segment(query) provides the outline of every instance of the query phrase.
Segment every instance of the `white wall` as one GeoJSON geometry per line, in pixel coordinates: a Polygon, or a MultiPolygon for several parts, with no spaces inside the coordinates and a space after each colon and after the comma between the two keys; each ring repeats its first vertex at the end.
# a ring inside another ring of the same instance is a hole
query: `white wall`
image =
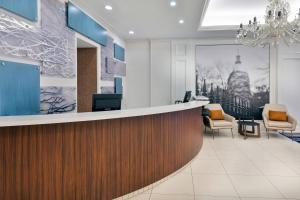
{"type": "Polygon", "coordinates": [[[278,89],[278,103],[285,104],[288,108],[290,113],[300,122],[300,45],[295,45],[288,47],[285,45],[281,45],[278,50],[278,81],[277,85],[278,89]]]}
{"type": "Polygon", "coordinates": [[[171,99],[173,103],[177,100],[183,100],[185,92],[188,91],[192,91],[194,95],[195,93],[195,52],[194,48],[195,46],[192,41],[193,40],[173,40],[172,43],[172,53],[171,57],[172,61],[172,72],[171,76],[172,80],[172,84],[171,88],[172,92],[172,97],[171,99]]]}
{"type": "Polygon", "coordinates": [[[126,59],[127,63],[126,72],[126,78],[127,90],[125,96],[127,104],[126,106],[127,108],[150,107],[150,42],[146,40],[144,41],[139,41],[131,42],[126,44],[126,59]]]}
{"type": "Polygon", "coordinates": [[[181,46],[177,47],[176,45],[176,41],[168,40],[147,40],[142,41],[129,41],[126,43],[127,53],[127,97],[127,108],[168,105],[173,103],[177,100],[183,100],[184,95],[186,90],[190,90],[195,91],[195,72],[194,57],[192,49],[192,44],[186,44],[186,41],[180,41],[181,46]],[[144,96],[138,99],[133,96],[137,90],[140,95],[144,96]],[[175,59],[174,55],[178,56],[175,59]]]}
{"type": "MultiPolygon", "coordinates": [[[[143,95],[142,102],[131,97],[132,94],[128,93],[128,103],[129,107],[153,106],[162,105],[169,103],[173,103],[175,100],[182,99],[185,91],[190,89],[195,95],[195,45],[231,44],[235,44],[235,40],[215,39],[205,39],[201,40],[193,39],[187,40],[151,40],[140,42],[127,42],[127,47],[131,47],[127,52],[128,59],[127,86],[129,90],[143,89],[143,95]],[[133,70],[138,67],[142,76],[138,78],[138,73],[133,70]],[[143,51],[143,56],[139,56],[138,51],[140,55],[143,51]]],[[[279,48],[271,47],[270,52],[270,103],[281,103],[286,104],[293,115],[300,121],[300,88],[300,80],[298,77],[300,74],[300,45],[291,47],[281,46],[279,48]]]]}
{"type": "Polygon", "coordinates": [[[150,98],[151,98],[150,102],[151,106],[169,105],[171,102],[171,75],[170,77],[171,71],[171,40],[156,40],[151,42],[150,49],[150,55],[151,59],[150,61],[151,65],[150,66],[151,70],[150,79],[151,84],[150,91],[150,98]]]}

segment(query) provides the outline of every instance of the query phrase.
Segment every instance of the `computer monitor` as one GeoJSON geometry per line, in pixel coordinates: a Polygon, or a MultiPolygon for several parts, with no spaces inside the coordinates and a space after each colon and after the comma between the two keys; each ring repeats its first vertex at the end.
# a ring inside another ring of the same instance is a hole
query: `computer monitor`
{"type": "Polygon", "coordinates": [[[183,103],[186,103],[190,101],[192,96],[192,92],[190,91],[186,91],[184,98],[183,103]]]}
{"type": "Polygon", "coordinates": [[[121,108],[121,106],[122,94],[93,94],[92,110],[93,112],[102,111],[120,110],[121,108]]]}

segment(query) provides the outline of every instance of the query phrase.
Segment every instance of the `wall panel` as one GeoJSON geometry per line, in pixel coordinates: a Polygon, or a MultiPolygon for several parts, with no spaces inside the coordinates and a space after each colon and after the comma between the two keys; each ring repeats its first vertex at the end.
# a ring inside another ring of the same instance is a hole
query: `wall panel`
{"type": "Polygon", "coordinates": [[[98,43],[104,46],[106,46],[107,40],[107,30],[105,29],[94,20],[73,4],[69,2],[68,4],[67,17],[67,25],[74,30],[80,33],[98,43]]]}
{"type": "Polygon", "coordinates": [[[0,116],[15,115],[28,115],[39,114],[40,108],[40,73],[39,66],[0,60],[0,116]]]}
{"type": "Polygon", "coordinates": [[[14,13],[31,21],[37,21],[38,19],[38,0],[0,0],[0,8],[3,8],[14,13]]]}
{"type": "Polygon", "coordinates": [[[300,81],[299,77],[300,71],[300,45],[293,45],[289,47],[284,45],[279,46],[278,59],[278,79],[277,77],[278,85],[277,83],[278,91],[278,103],[285,104],[288,108],[289,112],[300,122],[300,116],[299,112],[300,108],[300,103],[299,105],[300,99],[299,89],[300,81]]]}
{"type": "Polygon", "coordinates": [[[151,41],[151,75],[150,73],[151,81],[151,106],[155,106],[168,105],[171,103],[171,42],[167,40],[166,41],[162,40],[154,40],[156,41],[151,41]]]}
{"type": "Polygon", "coordinates": [[[125,61],[125,49],[119,45],[118,44],[114,44],[114,58],[115,58],[121,61],[125,61]]]}

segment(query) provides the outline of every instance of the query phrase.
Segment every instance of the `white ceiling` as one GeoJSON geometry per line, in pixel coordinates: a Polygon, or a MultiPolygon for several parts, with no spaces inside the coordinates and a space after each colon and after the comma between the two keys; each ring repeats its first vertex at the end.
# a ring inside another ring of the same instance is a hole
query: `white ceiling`
{"type": "Polygon", "coordinates": [[[173,8],[170,7],[169,0],[71,0],[118,35],[124,39],[149,39],[180,38],[211,37],[218,37],[224,34],[231,37],[233,36],[232,31],[227,31],[222,34],[213,32],[199,32],[198,29],[204,4],[204,0],[177,0],[177,6],[173,8]],[[111,12],[104,9],[105,5],[110,5],[114,8],[111,12]],[[133,36],[128,34],[129,30],[133,30],[135,33],[133,36]],[[185,23],[181,24],[177,23],[180,19],[184,19],[185,23]]]}
{"type": "MultiPolygon", "coordinates": [[[[199,27],[199,30],[207,28],[213,29],[220,28],[220,26],[236,26],[241,23],[246,24],[251,20],[253,21],[253,18],[255,15],[260,23],[264,23],[264,18],[267,5],[269,4],[267,0],[210,0],[206,11],[205,16],[202,22],[202,26],[199,27]]],[[[287,0],[290,4],[291,10],[289,20],[293,20],[298,12],[300,7],[300,0],[287,0]]]]}
{"type": "MultiPolygon", "coordinates": [[[[177,6],[173,8],[169,5],[170,0],[71,0],[113,32],[123,39],[153,39],[176,38],[206,38],[219,37],[234,38],[235,32],[232,27],[223,29],[225,25],[237,25],[241,22],[245,23],[251,18],[255,16],[262,17],[266,8],[267,0],[177,0],[177,6]],[[201,20],[205,26],[217,26],[210,30],[202,31],[199,25],[201,20]],[[207,11],[204,18],[202,16],[206,1],[208,1],[207,11]],[[111,5],[114,9],[110,11],[105,10],[105,5],[111,5]],[[185,23],[181,24],[177,23],[180,19],[184,19],[185,23]],[[127,33],[131,30],[135,31],[134,36],[127,33]]],[[[289,0],[292,4],[292,11],[296,12],[300,6],[300,0],[289,0]]]]}

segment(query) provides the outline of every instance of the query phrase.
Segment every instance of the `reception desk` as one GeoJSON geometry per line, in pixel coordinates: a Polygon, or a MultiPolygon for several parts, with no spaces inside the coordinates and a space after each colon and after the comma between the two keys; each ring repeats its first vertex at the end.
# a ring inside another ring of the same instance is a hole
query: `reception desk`
{"type": "Polygon", "coordinates": [[[185,165],[197,155],[201,148],[203,140],[203,126],[201,114],[201,107],[209,102],[190,102],[190,103],[157,107],[107,112],[34,116],[0,117],[0,199],[7,200],[72,200],[77,199],[100,200],[109,200],[137,190],[153,183],[171,174],[185,165]]]}

